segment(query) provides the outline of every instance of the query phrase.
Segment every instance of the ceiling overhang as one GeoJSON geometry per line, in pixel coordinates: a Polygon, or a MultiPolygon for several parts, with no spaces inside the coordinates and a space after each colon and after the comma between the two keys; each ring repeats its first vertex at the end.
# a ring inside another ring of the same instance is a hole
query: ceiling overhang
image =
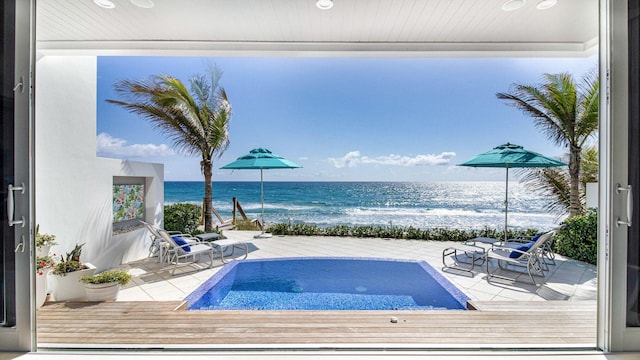
{"type": "Polygon", "coordinates": [[[528,0],[522,8],[512,11],[502,11],[503,0],[334,0],[335,6],[330,10],[316,9],[315,0],[194,0],[187,1],[153,0],[153,8],[139,8],[131,0],[112,0],[114,9],[102,9],[91,0],[37,0],[36,50],[43,55],[164,55],[187,56],[323,56],[376,57],[391,56],[414,57],[486,57],[490,56],[545,57],[565,57],[588,56],[597,52],[598,40],[598,0],[560,0],[552,9],[536,10],[536,0],[528,0]]]}

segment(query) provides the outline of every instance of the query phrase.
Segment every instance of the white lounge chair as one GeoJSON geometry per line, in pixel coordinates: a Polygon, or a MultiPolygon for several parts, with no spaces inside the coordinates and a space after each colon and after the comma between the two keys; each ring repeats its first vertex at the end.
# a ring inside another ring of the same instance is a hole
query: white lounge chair
{"type": "Polygon", "coordinates": [[[207,236],[211,234],[202,234],[200,235],[196,235],[196,237],[211,244],[220,254],[220,260],[225,264],[229,262],[228,260],[225,260],[225,254],[228,248],[231,248],[231,252],[226,256],[231,258],[237,249],[244,251],[244,258],[236,260],[245,260],[249,255],[249,242],[245,240],[231,237],[227,235],[222,235],[225,237],[221,239],[217,237],[207,236]]]}
{"type": "Polygon", "coordinates": [[[182,239],[178,236],[172,236],[166,230],[159,229],[158,232],[162,238],[169,246],[167,254],[169,262],[174,264],[172,271],[172,276],[175,272],[175,270],[180,263],[180,260],[187,258],[193,258],[192,262],[196,262],[200,255],[205,254],[210,258],[209,268],[213,267],[214,249],[210,242],[201,242],[193,244],[190,244],[185,241],[184,243],[177,243],[182,239]]]}
{"type": "Polygon", "coordinates": [[[543,250],[546,242],[550,240],[557,232],[554,230],[546,233],[539,237],[537,241],[522,246],[517,248],[500,246],[495,246],[486,253],[486,268],[488,276],[487,280],[489,281],[494,277],[511,280],[516,280],[510,278],[498,275],[490,271],[490,260],[497,260],[498,268],[503,270],[516,271],[513,267],[518,268],[524,268],[529,276],[534,285],[537,285],[534,276],[545,276],[544,271],[548,268],[544,262],[543,257],[544,255],[543,250]]]}
{"type": "MultiPolygon", "coordinates": [[[[145,226],[149,232],[152,242],[149,248],[149,257],[158,256],[160,263],[163,263],[168,249],[168,246],[162,238],[158,232],[159,228],[153,225],[141,220],[138,221],[145,226]]],[[[199,240],[190,234],[185,234],[178,231],[171,231],[165,230],[169,235],[174,236],[180,236],[185,239],[186,242],[190,244],[195,244],[199,240]]]]}
{"type": "MultiPolygon", "coordinates": [[[[553,238],[548,239],[550,240],[545,241],[542,247],[541,247],[543,263],[545,267],[545,271],[549,270],[547,265],[556,265],[555,260],[555,255],[552,250],[553,238]]],[[[504,247],[515,248],[519,247],[532,241],[535,241],[544,234],[538,234],[534,236],[523,236],[525,235],[518,236],[503,243],[500,246],[504,247]]]]}

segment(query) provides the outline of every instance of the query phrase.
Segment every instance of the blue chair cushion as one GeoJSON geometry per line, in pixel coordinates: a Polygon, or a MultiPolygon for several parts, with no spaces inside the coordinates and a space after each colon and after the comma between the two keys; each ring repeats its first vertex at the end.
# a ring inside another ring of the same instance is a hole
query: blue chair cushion
{"type": "Polygon", "coordinates": [[[531,241],[534,242],[538,240],[543,234],[544,233],[539,233],[532,237],[531,241]]]}
{"type": "Polygon", "coordinates": [[[191,250],[190,246],[183,246],[188,244],[182,237],[178,236],[172,236],[172,238],[176,244],[182,248],[185,252],[190,252],[191,250]]]}
{"type": "MultiPolygon", "coordinates": [[[[536,241],[532,241],[530,242],[522,245],[516,248],[516,250],[522,251],[525,252],[529,251],[535,242],[536,241]]],[[[510,258],[518,258],[522,256],[522,252],[512,251],[509,255],[510,258]]]]}

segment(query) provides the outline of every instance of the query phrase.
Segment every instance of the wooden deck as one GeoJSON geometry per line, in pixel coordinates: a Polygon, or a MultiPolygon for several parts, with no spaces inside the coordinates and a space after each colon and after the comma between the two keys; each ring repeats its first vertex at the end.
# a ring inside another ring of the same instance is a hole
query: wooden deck
{"type": "Polygon", "coordinates": [[[512,347],[515,343],[525,348],[556,348],[568,346],[586,348],[595,348],[596,334],[596,302],[548,302],[473,302],[474,311],[193,311],[177,310],[180,302],[160,302],[48,303],[37,311],[38,344],[43,348],[81,348],[103,346],[114,348],[206,348],[245,349],[302,347],[307,348],[458,348],[512,347]],[[392,317],[398,318],[394,324],[392,317]]]}

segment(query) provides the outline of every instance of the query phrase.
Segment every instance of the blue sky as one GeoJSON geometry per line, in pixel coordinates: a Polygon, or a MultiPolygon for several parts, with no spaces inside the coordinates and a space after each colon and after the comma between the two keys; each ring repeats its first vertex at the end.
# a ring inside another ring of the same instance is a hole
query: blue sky
{"type": "Polygon", "coordinates": [[[496,92],[508,92],[512,83],[537,84],[544,73],[571,72],[577,80],[590,69],[597,67],[596,55],[586,58],[326,58],[270,58],[248,57],[241,58],[151,57],[102,57],[98,58],[97,152],[99,156],[165,164],[165,180],[202,180],[198,157],[186,157],[173,151],[170,142],[141,118],[104,101],[118,97],[113,90],[113,84],[120,79],[140,79],[159,74],[169,74],[186,82],[195,74],[206,72],[208,64],[215,63],[223,72],[222,83],[234,108],[229,130],[231,143],[223,156],[214,161],[214,181],[259,181],[258,172],[222,170],[218,168],[258,147],[264,147],[304,167],[296,170],[270,170],[265,173],[265,181],[497,181],[504,180],[504,169],[479,169],[454,166],[507,141],[548,156],[559,157],[567,151],[553,144],[533,126],[531,119],[495,96],[496,92]]]}

